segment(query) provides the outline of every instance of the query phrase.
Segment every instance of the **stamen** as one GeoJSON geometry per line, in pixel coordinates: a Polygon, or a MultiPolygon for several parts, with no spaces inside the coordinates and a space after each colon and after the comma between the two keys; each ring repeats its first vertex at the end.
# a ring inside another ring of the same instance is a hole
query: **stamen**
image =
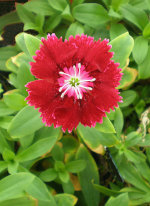
{"type": "Polygon", "coordinates": [[[82,99],[82,97],[79,87],[77,87],[77,91],[79,92],[79,99],[82,99]]]}
{"type": "Polygon", "coordinates": [[[77,89],[78,88],[74,87],[74,90],[76,94],[77,98],[78,99],[79,99],[79,95],[77,91],[77,89]]]}
{"type": "Polygon", "coordinates": [[[80,80],[80,84],[82,82],[89,82],[87,81],[92,82],[93,82],[97,79],[95,78],[92,79],[90,80],[91,79],[87,80],[80,80]]]}
{"type": "Polygon", "coordinates": [[[74,72],[75,74],[75,78],[76,76],[76,67],[77,66],[73,65],[74,72]]]}
{"type": "Polygon", "coordinates": [[[89,76],[89,72],[86,72],[84,69],[84,65],[83,67],[83,71],[81,73],[81,66],[82,67],[81,63],[77,63],[79,64],[74,65],[68,69],[68,73],[66,73],[62,71],[59,72],[60,75],[65,75],[69,77],[62,76],[60,77],[61,81],[62,82],[58,84],[62,87],[59,88],[59,92],[62,92],[61,97],[62,98],[64,97],[68,90],[70,91],[70,95],[73,96],[78,99],[82,99],[84,93],[88,91],[89,90],[91,91],[93,88],[93,84],[91,83],[90,85],[90,82],[94,82],[96,79],[97,78],[92,78],[89,76]],[[63,79],[63,84],[62,81],[62,77],[63,79]],[[82,74],[81,74],[83,72],[83,77],[82,74]],[[86,75],[87,77],[87,78],[85,77],[86,75]],[[87,79],[84,79],[85,78],[87,79]]]}
{"type": "Polygon", "coordinates": [[[78,63],[79,75],[78,75],[80,78],[80,75],[81,63],[78,63]]]}
{"type": "Polygon", "coordinates": [[[71,85],[69,85],[67,89],[61,94],[61,98],[63,98],[65,94],[71,87],[71,85]]]}
{"type": "Polygon", "coordinates": [[[92,87],[86,87],[82,85],[80,85],[78,86],[88,90],[92,90],[92,87]]]}
{"type": "Polygon", "coordinates": [[[61,92],[64,87],[70,83],[67,83],[65,84],[61,87],[59,88],[59,92],[61,92]]]}
{"type": "Polygon", "coordinates": [[[60,74],[66,75],[70,77],[72,76],[64,72],[62,72],[60,70],[59,74],[60,74]]]}

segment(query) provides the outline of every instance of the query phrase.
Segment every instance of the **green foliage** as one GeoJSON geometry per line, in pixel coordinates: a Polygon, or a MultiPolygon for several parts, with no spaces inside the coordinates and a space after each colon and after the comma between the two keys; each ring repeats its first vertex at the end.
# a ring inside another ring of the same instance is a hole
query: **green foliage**
{"type": "Polygon", "coordinates": [[[119,62],[120,64],[121,69],[122,67],[123,69],[126,64],[126,61],[130,54],[133,48],[133,46],[134,42],[132,38],[128,33],[123,33],[125,34],[120,35],[111,41],[110,43],[112,46],[112,51],[115,52],[114,56],[113,58],[115,62],[119,62]],[[123,46],[126,45],[125,47],[123,46]]]}
{"type": "Polygon", "coordinates": [[[81,145],[78,150],[76,155],[77,159],[81,159],[86,161],[86,168],[82,171],[78,173],[79,180],[81,185],[83,195],[85,199],[87,205],[89,206],[93,204],[93,205],[98,206],[100,198],[98,193],[94,188],[92,182],[93,180],[95,183],[99,183],[99,177],[97,167],[95,162],[93,158],[88,151],[83,145],[81,145]]]}
{"type": "Polygon", "coordinates": [[[105,22],[109,21],[109,18],[105,9],[101,5],[93,3],[89,4],[80,4],[73,8],[73,15],[75,19],[82,23],[86,24],[91,27],[94,28],[96,28],[102,24],[107,23],[105,22]],[[94,18],[94,22],[93,20],[94,18]]]}
{"type": "Polygon", "coordinates": [[[150,5],[149,0],[105,0],[101,1],[81,0],[32,0],[22,4],[17,3],[15,11],[6,14],[0,17],[0,38],[2,38],[5,26],[21,22],[24,24],[23,31],[15,36],[15,44],[6,46],[0,48],[0,77],[2,80],[0,84],[0,155],[0,174],[1,178],[0,183],[0,206],[20,205],[25,206],[97,206],[101,205],[110,206],[128,206],[149,205],[150,201],[150,110],[150,89],[149,85],[150,71],[150,5]],[[25,86],[28,82],[36,80],[32,73],[31,75],[29,62],[34,61],[32,57],[39,48],[42,43],[40,39],[47,36],[47,33],[56,33],[57,36],[68,40],[70,35],[85,34],[92,36],[97,40],[100,38],[105,39],[110,39],[111,50],[114,54],[113,60],[119,63],[122,70],[123,76],[118,87],[123,98],[123,102],[118,103],[119,107],[112,110],[103,119],[103,124],[98,123],[93,127],[85,127],[81,124],[70,134],[62,132],[61,128],[47,127],[42,123],[39,112],[29,105],[28,107],[25,99],[28,94],[25,86]]]}
{"type": "Polygon", "coordinates": [[[19,111],[19,112],[13,119],[10,123],[8,130],[8,131],[12,136],[13,138],[17,138],[28,135],[29,134],[33,133],[37,130],[41,128],[43,125],[41,119],[39,118],[40,116],[39,112],[32,107],[26,106],[26,107],[19,111]]]}

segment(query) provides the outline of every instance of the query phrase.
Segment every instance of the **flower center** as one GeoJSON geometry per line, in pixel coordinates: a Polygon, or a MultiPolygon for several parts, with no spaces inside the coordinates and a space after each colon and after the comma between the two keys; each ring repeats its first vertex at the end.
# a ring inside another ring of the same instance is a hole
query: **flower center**
{"type": "Polygon", "coordinates": [[[93,88],[93,83],[96,79],[92,77],[90,77],[88,72],[85,71],[85,69],[84,65],[81,65],[81,63],[77,63],[79,64],[74,65],[68,69],[68,68],[65,67],[63,70],[64,71],[59,72],[60,76],[61,76],[58,80],[60,86],[59,91],[60,93],[61,91],[61,96],[62,98],[66,95],[70,96],[68,97],[74,96],[76,100],[77,99],[82,99],[84,93],[85,93],[92,90],[93,88]]]}
{"type": "Polygon", "coordinates": [[[80,80],[78,78],[72,77],[70,80],[69,84],[73,87],[79,86],[80,84],[80,80]]]}

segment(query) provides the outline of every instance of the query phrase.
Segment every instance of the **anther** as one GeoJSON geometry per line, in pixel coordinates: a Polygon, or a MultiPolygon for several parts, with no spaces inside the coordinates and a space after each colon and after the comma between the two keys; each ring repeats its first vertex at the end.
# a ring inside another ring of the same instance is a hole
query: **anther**
{"type": "Polygon", "coordinates": [[[78,63],[79,75],[80,78],[80,75],[81,63],[78,63]]]}
{"type": "Polygon", "coordinates": [[[77,66],[73,65],[74,72],[75,74],[75,78],[76,76],[76,67],[77,66]]]}

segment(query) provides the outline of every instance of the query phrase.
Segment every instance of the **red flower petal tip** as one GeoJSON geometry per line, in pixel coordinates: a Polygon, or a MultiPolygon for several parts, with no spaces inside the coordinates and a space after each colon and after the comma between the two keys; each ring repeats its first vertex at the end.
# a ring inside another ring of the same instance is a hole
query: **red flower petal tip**
{"type": "Polygon", "coordinates": [[[114,107],[118,107],[118,102],[121,102],[122,100],[116,87],[118,86],[122,76],[121,69],[118,68],[119,64],[111,60],[113,53],[109,51],[112,45],[108,45],[109,40],[106,39],[102,41],[101,40],[95,41],[93,37],[89,37],[86,35],[76,35],[76,37],[70,36],[69,40],[62,41],[62,38],[58,39],[55,34],[47,35],[47,40],[42,37],[42,45],[34,57],[34,62],[30,62],[32,74],[39,79],[32,82],[30,82],[26,85],[29,96],[26,98],[29,105],[39,108],[43,122],[48,126],[54,125],[54,127],[62,126],[62,130],[71,132],[73,128],[77,128],[78,124],[80,123],[86,126],[95,126],[96,122],[102,123],[103,118],[110,109],[114,110],[114,107]]]}

